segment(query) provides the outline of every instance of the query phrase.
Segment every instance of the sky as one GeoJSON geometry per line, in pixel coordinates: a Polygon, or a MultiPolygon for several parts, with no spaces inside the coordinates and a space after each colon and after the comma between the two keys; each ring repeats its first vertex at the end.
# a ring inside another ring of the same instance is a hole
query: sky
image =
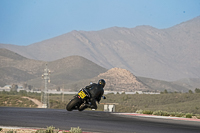
{"type": "Polygon", "coordinates": [[[133,28],[137,26],[144,25],[149,25],[154,27],[160,29],[168,28],[194,18],[200,15],[200,0],[0,0],[0,43],[6,44],[23,45],[25,46],[61,35],[70,32],[74,30],[80,31],[96,31],[116,26],[119,27],[133,28]]]}

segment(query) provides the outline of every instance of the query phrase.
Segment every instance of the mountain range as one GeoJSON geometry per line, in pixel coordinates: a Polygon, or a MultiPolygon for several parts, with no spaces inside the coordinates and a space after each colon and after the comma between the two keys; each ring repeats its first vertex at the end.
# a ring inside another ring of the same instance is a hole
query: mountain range
{"type": "Polygon", "coordinates": [[[126,69],[138,76],[146,77],[161,80],[172,81],[187,78],[199,78],[200,72],[200,44],[199,46],[200,38],[200,16],[193,19],[174,26],[166,29],[159,29],[149,26],[138,26],[134,28],[114,27],[97,31],[73,31],[56,37],[26,46],[19,46],[10,44],[0,44],[0,48],[5,48],[17,53],[27,58],[33,59],[35,60],[52,61],[67,57],[76,55],[81,56],[107,69],[115,67],[126,69]]]}
{"type": "Polygon", "coordinates": [[[173,87],[178,88],[183,87],[182,90],[186,90],[189,88],[199,87],[200,63],[200,44],[199,46],[200,38],[200,16],[190,20],[166,29],[159,29],[149,26],[138,26],[134,28],[114,27],[97,31],[74,31],[46,40],[26,46],[19,46],[11,44],[0,44],[1,52],[0,69],[1,77],[0,84],[8,83],[8,81],[17,82],[28,81],[38,86],[38,82],[41,81],[40,77],[46,63],[48,63],[49,68],[56,72],[55,77],[58,76],[51,82],[57,82],[51,84],[71,84],[71,86],[75,86],[74,82],[83,82],[79,79],[87,79],[93,78],[99,74],[113,68],[118,68],[125,69],[131,73],[150,88],[163,89],[162,85],[166,85],[169,87],[163,87],[173,90],[175,90],[167,85],[171,84],[173,87]],[[70,73],[72,76],[74,72],[78,76],[69,78],[70,73]],[[66,83],[60,80],[68,77],[66,83]],[[92,64],[88,67],[87,63],[92,64]],[[70,71],[65,70],[69,68],[70,71]],[[87,73],[81,73],[83,72],[89,72],[87,73]]]}

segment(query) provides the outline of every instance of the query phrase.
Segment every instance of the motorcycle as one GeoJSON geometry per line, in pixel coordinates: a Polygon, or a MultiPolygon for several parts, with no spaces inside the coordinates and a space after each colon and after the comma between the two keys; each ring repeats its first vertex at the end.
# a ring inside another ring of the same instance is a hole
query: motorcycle
{"type": "Polygon", "coordinates": [[[75,95],[73,99],[67,104],[66,109],[66,110],[70,111],[78,109],[82,103],[89,104],[90,100],[90,94],[85,88],[81,88],[83,89],[80,89],[77,95],[75,95]]]}
{"type": "MultiPolygon", "coordinates": [[[[68,111],[76,110],[79,109],[77,110],[82,111],[86,108],[80,110],[79,108],[83,103],[86,104],[90,105],[91,103],[90,99],[91,95],[90,94],[87,90],[88,89],[83,88],[79,90],[78,93],[79,94],[76,94],[72,100],[69,100],[71,101],[67,104],[66,109],[68,111]]],[[[104,99],[105,99],[104,95],[103,98],[104,99]]]]}

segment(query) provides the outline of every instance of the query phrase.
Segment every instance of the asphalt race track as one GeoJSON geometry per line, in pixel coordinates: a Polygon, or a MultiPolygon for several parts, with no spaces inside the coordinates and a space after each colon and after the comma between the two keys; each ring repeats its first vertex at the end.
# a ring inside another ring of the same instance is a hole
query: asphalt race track
{"type": "Polygon", "coordinates": [[[0,107],[0,126],[15,126],[22,127],[41,128],[45,128],[48,126],[53,126],[62,130],[70,130],[71,127],[80,127],[84,131],[92,132],[111,133],[200,133],[200,122],[194,122],[174,120],[162,119],[152,118],[148,118],[132,116],[123,116],[106,112],[90,111],[82,111],[84,112],[72,111],[70,112],[65,110],[51,109],[26,108],[2,107],[0,107]]]}

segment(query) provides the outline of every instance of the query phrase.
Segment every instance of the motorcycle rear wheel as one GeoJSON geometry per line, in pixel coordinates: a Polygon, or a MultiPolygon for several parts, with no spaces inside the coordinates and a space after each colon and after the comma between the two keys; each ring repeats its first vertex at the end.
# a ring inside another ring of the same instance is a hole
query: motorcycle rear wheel
{"type": "Polygon", "coordinates": [[[66,110],[71,111],[74,109],[76,109],[76,105],[78,108],[80,105],[80,99],[79,98],[75,98],[71,100],[66,107],[66,110]]]}

